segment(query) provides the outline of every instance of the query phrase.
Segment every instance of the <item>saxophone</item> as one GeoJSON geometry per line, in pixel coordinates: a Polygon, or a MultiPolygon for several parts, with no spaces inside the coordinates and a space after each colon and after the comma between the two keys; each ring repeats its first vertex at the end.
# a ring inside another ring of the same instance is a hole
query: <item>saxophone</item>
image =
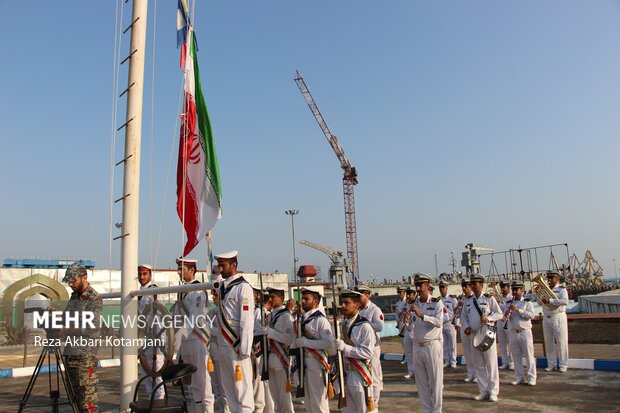
{"type": "Polygon", "coordinates": [[[543,299],[551,300],[553,299],[557,299],[556,295],[547,284],[546,281],[540,273],[531,280],[533,293],[537,296],[537,300],[540,304],[545,306],[548,310],[552,311],[558,308],[560,306],[553,305],[550,303],[543,303],[543,299]]]}

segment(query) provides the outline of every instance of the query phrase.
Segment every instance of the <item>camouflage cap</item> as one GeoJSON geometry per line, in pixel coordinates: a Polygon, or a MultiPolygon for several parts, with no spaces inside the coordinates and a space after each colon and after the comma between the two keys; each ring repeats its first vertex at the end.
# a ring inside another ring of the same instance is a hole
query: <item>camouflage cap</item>
{"type": "Polygon", "coordinates": [[[77,263],[72,263],[66,270],[65,275],[62,281],[64,283],[69,283],[74,282],[76,278],[81,277],[87,275],[86,267],[81,264],[77,263]]]}

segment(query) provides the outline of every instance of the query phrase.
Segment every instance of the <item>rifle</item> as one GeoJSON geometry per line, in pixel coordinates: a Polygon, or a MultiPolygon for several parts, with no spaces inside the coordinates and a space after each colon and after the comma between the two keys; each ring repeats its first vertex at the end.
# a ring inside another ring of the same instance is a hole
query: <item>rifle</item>
{"type": "MultiPolygon", "coordinates": [[[[268,347],[268,342],[267,335],[262,335],[261,339],[262,355],[262,364],[261,381],[269,380],[268,361],[268,354],[269,356],[268,347]]],[[[265,312],[264,308],[263,285],[263,280],[262,273],[259,273],[260,287],[261,291],[260,300],[261,324],[264,328],[265,324],[265,312]]]]}
{"type": "MultiPolygon", "coordinates": [[[[305,397],[304,380],[304,351],[303,347],[299,347],[299,383],[296,394],[296,398],[305,397]]],[[[297,307],[297,337],[303,337],[303,323],[301,309],[301,304],[302,303],[298,302],[297,307]]],[[[299,285],[298,288],[298,297],[300,293],[299,285]]]]}
{"type": "MultiPolygon", "coordinates": [[[[344,370],[343,355],[341,351],[337,349],[337,370],[340,389],[338,405],[338,408],[341,409],[347,406],[347,402],[346,395],[344,377],[344,370]]],[[[332,281],[331,285],[332,289],[332,309],[334,320],[334,336],[336,340],[341,339],[341,337],[338,319],[338,307],[336,303],[335,283],[334,282],[335,275],[332,275],[332,281]]]]}

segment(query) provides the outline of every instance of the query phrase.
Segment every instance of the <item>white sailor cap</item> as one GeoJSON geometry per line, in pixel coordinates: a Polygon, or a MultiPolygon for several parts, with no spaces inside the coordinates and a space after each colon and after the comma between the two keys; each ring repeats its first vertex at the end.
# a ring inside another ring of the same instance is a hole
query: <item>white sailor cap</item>
{"type": "Polygon", "coordinates": [[[470,276],[470,281],[473,282],[480,282],[482,283],[486,282],[486,277],[481,274],[477,273],[472,273],[470,276]]]}
{"type": "Polygon", "coordinates": [[[280,295],[285,293],[285,289],[283,288],[269,287],[265,290],[270,294],[276,294],[280,295]]]}
{"type": "Polygon", "coordinates": [[[361,292],[353,290],[346,289],[342,289],[339,294],[339,297],[342,298],[359,298],[363,295],[361,292]]]}
{"type": "Polygon", "coordinates": [[[180,257],[176,259],[176,263],[179,264],[183,263],[186,264],[193,265],[197,265],[197,260],[195,259],[190,259],[182,257],[180,257]]]}
{"type": "Polygon", "coordinates": [[[234,250],[232,251],[230,251],[215,255],[214,258],[219,261],[233,259],[237,258],[238,254],[238,251],[234,250]]]}
{"type": "Polygon", "coordinates": [[[363,293],[372,293],[372,291],[369,286],[362,284],[358,284],[360,285],[355,286],[355,291],[363,293]]]}
{"type": "Polygon", "coordinates": [[[429,275],[422,273],[416,273],[414,277],[414,283],[416,284],[429,283],[429,285],[432,281],[432,277],[429,275]]]}
{"type": "Polygon", "coordinates": [[[302,295],[310,293],[317,294],[321,297],[323,297],[323,294],[319,288],[315,287],[304,287],[301,289],[301,293],[302,295]]]}
{"type": "Polygon", "coordinates": [[[140,264],[139,266],[138,264],[138,269],[141,268],[145,268],[152,271],[152,269],[153,269],[151,265],[147,264],[140,264]]]}

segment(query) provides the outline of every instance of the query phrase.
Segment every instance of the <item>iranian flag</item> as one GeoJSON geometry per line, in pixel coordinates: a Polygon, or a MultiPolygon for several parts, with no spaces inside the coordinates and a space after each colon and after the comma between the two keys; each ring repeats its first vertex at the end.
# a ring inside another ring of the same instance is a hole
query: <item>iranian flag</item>
{"type": "Polygon", "coordinates": [[[187,256],[207,233],[213,228],[221,217],[221,188],[217,158],[211,126],[207,108],[201,88],[198,64],[196,57],[196,45],[189,21],[184,13],[185,21],[185,43],[181,50],[186,53],[184,61],[184,109],[181,118],[180,139],[177,172],[177,211],[187,235],[187,242],[184,249],[183,256],[187,256]]]}

